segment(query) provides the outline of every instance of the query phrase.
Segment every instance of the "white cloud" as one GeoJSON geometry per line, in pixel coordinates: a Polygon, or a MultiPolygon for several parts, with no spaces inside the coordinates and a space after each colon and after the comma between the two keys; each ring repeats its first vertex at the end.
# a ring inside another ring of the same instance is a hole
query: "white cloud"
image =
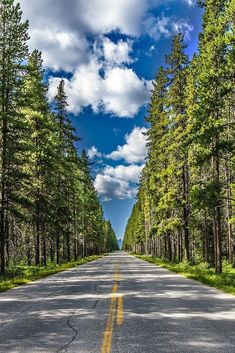
{"type": "MultiPolygon", "coordinates": [[[[29,19],[30,23],[30,50],[37,49],[42,51],[46,67],[56,70],[74,71],[78,65],[88,60],[87,54],[91,54],[87,37],[97,38],[113,31],[117,31],[128,36],[137,36],[141,34],[141,24],[144,17],[149,6],[148,0],[138,0],[138,6],[136,6],[136,0],[91,0],[87,1],[81,0],[71,0],[67,1],[61,0],[20,0],[24,18],[29,19]]],[[[126,52],[128,44],[124,42],[115,47],[111,41],[106,46],[106,54],[113,56],[111,52],[116,51],[119,56],[119,61],[126,52]],[[112,48],[107,46],[111,44],[112,48]]]]}
{"type": "Polygon", "coordinates": [[[130,189],[129,183],[122,180],[117,179],[110,177],[112,176],[99,174],[96,177],[94,185],[99,195],[103,197],[104,201],[108,201],[112,199],[128,199],[134,197],[136,194],[136,189],[130,189]]]}
{"type": "MultiPolygon", "coordinates": [[[[145,136],[143,134],[148,130],[143,127],[135,127],[130,134],[126,134],[125,138],[126,142],[123,146],[118,146],[117,150],[106,156],[106,158],[110,158],[116,160],[122,159],[131,165],[122,165],[112,166],[108,165],[98,172],[95,179],[94,186],[101,197],[107,201],[111,199],[126,199],[133,198],[137,192],[137,186],[142,169],[143,169],[147,152],[145,136]]],[[[94,146],[93,151],[95,155],[98,151],[94,146]]]]}
{"type": "Polygon", "coordinates": [[[105,60],[112,65],[112,64],[116,64],[118,65],[124,63],[131,63],[134,61],[133,60],[129,55],[132,50],[132,42],[130,41],[126,41],[120,40],[116,43],[112,42],[109,38],[105,37],[103,41],[103,51],[105,60]]]}
{"type": "MultiPolygon", "coordinates": [[[[81,0],[71,0],[67,1],[61,0],[19,0],[21,4],[24,18],[30,19],[30,50],[37,49],[42,51],[46,67],[56,70],[74,71],[78,66],[89,60],[89,44],[86,38],[91,37],[95,39],[100,36],[104,36],[113,31],[118,31],[122,34],[133,37],[141,36],[143,33],[152,36],[157,40],[161,35],[168,36],[175,33],[173,27],[174,19],[164,16],[156,18],[151,15],[151,9],[165,3],[167,0],[138,0],[138,7],[135,0],[91,0],[87,1],[81,0]]],[[[124,62],[131,62],[127,52],[130,48],[129,42],[122,42],[115,44],[107,40],[105,46],[106,57],[113,59],[115,52],[119,62],[124,59],[124,62]]],[[[181,0],[189,5],[193,5],[196,0],[181,0]]],[[[186,22],[181,19],[177,19],[177,22],[186,22]]]]}
{"type": "Polygon", "coordinates": [[[88,156],[90,159],[94,159],[95,157],[100,158],[102,157],[102,153],[98,151],[98,149],[94,146],[92,146],[87,152],[88,156]]]}
{"type": "Polygon", "coordinates": [[[131,198],[135,196],[137,192],[137,187],[136,183],[138,182],[140,174],[143,168],[143,165],[139,166],[135,165],[126,166],[120,165],[116,167],[107,166],[96,176],[94,184],[95,187],[100,196],[101,196],[107,201],[113,199],[127,199],[131,198]]]}
{"type": "Polygon", "coordinates": [[[135,127],[131,133],[130,134],[126,134],[125,137],[126,142],[123,146],[118,146],[116,150],[106,156],[106,158],[109,158],[114,160],[118,160],[122,159],[124,160],[128,163],[137,163],[141,162],[142,163],[144,162],[147,155],[146,139],[143,133],[144,133],[148,130],[147,129],[142,127],[135,127]]]}
{"type": "MultiPolygon", "coordinates": [[[[120,67],[108,68],[103,78],[100,74],[100,70],[103,66],[93,57],[89,64],[80,66],[75,72],[71,80],[65,79],[65,87],[68,97],[69,111],[75,113],[79,113],[84,107],[91,106],[94,112],[102,111],[105,113],[109,113],[119,117],[133,117],[142,105],[148,102],[150,92],[149,91],[149,82],[139,78],[132,69],[124,68],[120,67]]],[[[55,95],[60,78],[54,77],[49,80],[50,84],[49,97],[51,100],[55,95]]]]}
{"type": "MultiPolygon", "coordinates": [[[[156,40],[163,36],[168,37],[180,30],[188,36],[193,28],[186,21],[165,16],[155,17],[150,13],[153,8],[172,0],[138,0],[138,6],[136,0],[71,0],[67,1],[63,0],[20,0],[24,17],[30,20],[30,50],[36,49],[41,50],[45,68],[57,72],[64,71],[72,74],[70,79],[65,80],[70,107],[70,112],[79,113],[84,107],[91,106],[95,112],[101,111],[121,117],[132,117],[138,112],[139,108],[149,100],[149,82],[138,76],[132,69],[126,66],[137,60],[133,57],[132,48],[134,39],[144,34],[151,36],[156,40]],[[115,43],[106,36],[115,30],[126,36],[127,40],[120,40],[115,43]]],[[[55,77],[50,79],[51,86],[49,94],[50,98],[54,95],[59,78],[55,77]]],[[[193,0],[180,0],[189,4],[193,3],[193,0]]]]}
{"type": "Polygon", "coordinates": [[[122,68],[114,68],[107,70],[104,81],[104,91],[103,101],[106,112],[110,112],[121,117],[133,117],[138,111],[140,107],[148,102],[149,98],[149,85],[147,81],[140,79],[132,69],[122,68]]]}
{"type": "Polygon", "coordinates": [[[142,171],[143,167],[143,165],[140,166],[138,165],[133,164],[128,166],[119,165],[115,167],[107,166],[104,168],[103,173],[104,175],[108,175],[114,178],[123,180],[129,182],[133,182],[137,183],[139,180],[140,172],[142,171]]]}
{"type": "Polygon", "coordinates": [[[136,6],[136,0],[91,0],[87,1],[81,0],[69,0],[69,3],[63,0],[35,0],[31,1],[25,0],[20,0],[26,17],[30,19],[32,23],[32,26],[42,26],[42,28],[47,24],[54,23],[62,27],[69,26],[71,30],[75,29],[83,32],[84,33],[91,33],[102,34],[117,30],[124,34],[131,35],[138,35],[140,30],[139,26],[142,18],[145,14],[149,7],[149,0],[138,0],[138,6],[136,6]]]}
{"type": "Polygon", "coordinates": [[[42,55],[44,62],[44,66],[54,71],[65,70],[63,71],[71,72],[75,69],[78,63],[84,63],[88,61],[88,44],[86,39],[73,32],[65,31],[55,28],[46,29],[33,29],[30,33],[31,37],[30,44],[30,48],[32,52],[36,47],[42,50],[42,55]]]}

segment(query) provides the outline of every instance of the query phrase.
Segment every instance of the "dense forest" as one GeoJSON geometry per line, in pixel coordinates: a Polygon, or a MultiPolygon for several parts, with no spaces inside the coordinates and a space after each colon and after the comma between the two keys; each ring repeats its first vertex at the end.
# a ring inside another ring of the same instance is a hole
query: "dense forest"
{"type": "Polygon", "coordinates": [[[223,259],[235,264],[234,252],[235,248],[234,231],[235,181],[235,55],[234,46],[235,42],[234,27],[235,2],[231,0],[205,0],[198,3],[204,9],[202,31],[199,36],[198,50],[190,62],[185,52],[186,47],[183,35],[179,34],[174,37],[171,53],[166,56],[165,65],[159,70],[153,83],[152,95],[146,119],[150,126],[146,135],[148,146],[148,156],[141,178],[136,202],[126,228],[123,246],[125,250],[143,254],[150,254],[171,262],[187,261],[191,263],[205,262],[214,267],[217,273],[222,273],[223,259]]]}
{"type": "Polygon", "coordinates": [[[23,22],[21,9],[19,4],[15,4],[13,0],[0,0],[0,251],[1,271],[2,275],[10,263],[22,263],[40,265],[46,265],[48,260],[58,263],[68,261],[89,255],[112,250],[118,248],[116,238],[110,223],[104,219],[101,205],[93,185],[89,161],[85,151],[79,156],[75,147],[76,143],[79,139],[71,123],[67,110],[67,100],[63,79],[58,86],[58,91],[53,103],[49,104],[47,96],[47,85],[40,51],[36,50],[29,54],[27,45],[28,37],[28,22],[23,22]]]}

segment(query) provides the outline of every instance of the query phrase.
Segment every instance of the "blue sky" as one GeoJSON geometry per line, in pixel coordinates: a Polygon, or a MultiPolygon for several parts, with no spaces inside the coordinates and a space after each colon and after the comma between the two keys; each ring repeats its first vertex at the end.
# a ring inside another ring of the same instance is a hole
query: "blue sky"
{"type": "Polygon", "coordinates": [[[59,80],[63,77],[65,80],[71,118],[82,140],[77,146],[79,153],[85,147],[92,163],[94,184],[101,199],[106,219],[110,219],[118,237],[122,237],[135,197],[139,175],[144,165],[146,154],[145,139],[143,133],[146,129],[145,116],[150,93],[151,83],[160,65],[164,65],[164,56],[170,52],[172,36],[180,31],[184,33],[188,46],[187,51],[190,57],[197,49],[197,41],[201,23],[201,11],[194,0],[31,0],[20,0],[24,15],[30,22],[30,50],[37,49],[42,51],[46,73],[50,84],[49,99],[54,97],[59,80]]]}

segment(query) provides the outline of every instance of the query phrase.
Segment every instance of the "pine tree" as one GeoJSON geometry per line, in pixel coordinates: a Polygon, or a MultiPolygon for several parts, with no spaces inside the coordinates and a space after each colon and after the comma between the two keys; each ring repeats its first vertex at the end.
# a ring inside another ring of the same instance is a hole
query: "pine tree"
{"type": "Polygon", "coordinates": [[[187,131],[186,129],[187,125],[186,104],[186,94],[185,89],[188,64],[189,64],[188,57],[185,53],[186,46],[184,43],[184,38],[182,34],[179,34],[174,37],[171,54],[166,57],[166,61],[168,65],[168,71],[170,82],[168,93],[168,102],[169,110],[168,115],[169,117],[172,140],[170,148],[172,152],[172,164],[176,164],[178,168],[177,174],[180,174],[179,188],[178,192],[180,196],[179,200],[182,210],[181,212],[184,244],[185,253],[185,257],[188,261],[190,258],[190,250],[189,219],[189,181],[188,158],[188,152],[186,146],[187,131]]]}
{"type": "Polygon", "coordinates": [[[70,201],[71,193],[70,195],[71,180],[74,174],[73,164],[75,156],[74,149],[74,142],[78,140],[78,139],[75,135],[70,119],[67,112],[67,108],[68,104],[64,86],[65,85],[64,80],[61,80],[55,100],[55,110],[57,126],[57,147],[56,145],[57,156],[56,186],[54,196],[55,211],[54,222],[56,242],[56,255],[57,263],[60,263],[61,251],[61,241],[63,241],[63,257],[65,261],[65,248],[67,245],[67,255],[70,259],[70,223],[72,219],[72,211],[70,205],[70,201]],[[64,237],[62,237],[62,234],[66,235],[66,242],[64,237]]]}
{"type": "Polygon", "coordinates": [[[0,244],[1,266],[1,273],[5,272],[5,253],[9,230],[9,224],[14,217],[19,217],[22,215],[21,208],[29,203],[26,196],[21,192],[26,180],[26,176],[22,169],[25,148],[23,134],[27,127],[22,115],[19,111],[19,106],[21,98],[21,90],[25,68],[24,63],[27,57],[27,47],[26,43],[28,39],[28,23],[20,21],[22,15],[19,4],[15,5],[13,0],[1,0],[0,5],[0,102],[1,128],[1,148],[0,153],[1,157],[0,166],[1,173],[0,188],[1,195],[0,214],[0,244]]]}
{"type": "Polygon", "coordinates": [[[25,168],[29,171],[31,176],[30,193],[33,205],[32,208],[32,220],[35,237],[35,264],[40,265],[41,242],[42,244],[42,261],[45,266],[46,262],[46,239],[45,235],[47,231],[49,220],[48,215],[50,211],[49,199],[50,197],[49,193],[51,178],[49,179],[54,167],[53,158],[53,135],[55,122],[49,108],[47,97],[47,85],[44,80],[44,72],[42,65],[41,53],[35,50],[29,57],[27,69],[27,73],[24,79],[23,93],[23,107],[22,111],[27,121],[28,129],[28,139],[30,147],[28,151],[28,162],[25,168]]]}

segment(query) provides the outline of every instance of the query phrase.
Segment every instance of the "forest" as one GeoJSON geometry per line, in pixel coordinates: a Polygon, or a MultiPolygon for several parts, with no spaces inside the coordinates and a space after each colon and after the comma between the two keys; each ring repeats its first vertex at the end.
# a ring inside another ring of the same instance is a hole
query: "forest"
{"type": "Polygon", "coordinates": [[[58,86],[58,90],[53,102],[49,104],[47,96],[48,86],[45,76],[41,53],[35,50],[29,54],[27,43],[29,38],[28,31],[28,22],[22,21],[22,12],[19,4],[15,4],[13,0],[0,0],[0,160],[0,255],[1,275],[10,266],[16,264],[38,265],[45,266],[47,262],[60,263],[67,262],[91,255],[118,249],[117,241],[110,222],[104,219],[102,208],[96,192],[93,185],[91,165],[84,150],[80,156],[76,148],[79,143],[79,138],[71,123],[67,110],[67,99],[63,79],[58,86]]]}
{"type": "Polygon", "coordinates": [[[193,56],[191,62],[186,54],[186,44],[182,34],[177,34],[173,39],[171,52],[166,56],[165,63],[156,74],[151,94],[151,100],[146,118],[149,128],[146,135],[148,147],[148,157],[142,173],[136,201],[126,227],[123,248],[134,253],[151,255],[172,263],[178,263],[185,261],[192,264],[207,263],[209,267],[214,267],[216,273],[222,273],[224,260],[235,265],[234,213],[235,205],[235,78],[234,22],[235,2],[231,0],[209,0],[198,2],[203,9],[202,31],[199,36],[198,50],[193,56]]]}

